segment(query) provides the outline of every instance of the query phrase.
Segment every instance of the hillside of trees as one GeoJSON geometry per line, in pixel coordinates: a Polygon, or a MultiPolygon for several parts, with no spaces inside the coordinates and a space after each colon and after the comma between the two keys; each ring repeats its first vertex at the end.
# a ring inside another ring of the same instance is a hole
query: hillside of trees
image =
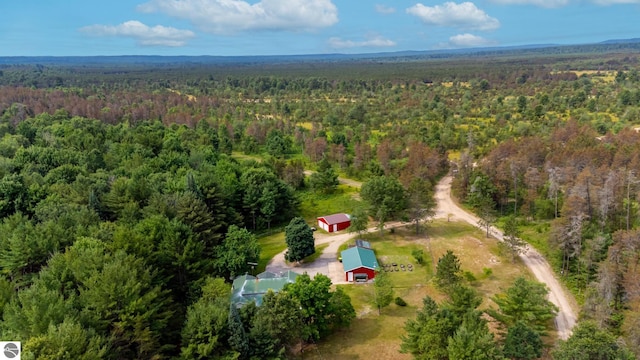
{"type": "Polygon", "coordinates": [[[213,65],[187,62],[152,64],[0,64],[0,332],[5,339],[20,339],[36,359],[58,358],[61,345],[73,349],[72,358],[275,358],[301,341],[314,341],[347,324],[355,315],[344,293],[332,291],[324,278],[303,278],[288,290],[264,299],[270,306],[236,311],[228,306],[229,280],[250,270],[248,263],[257,261],[260,251],[255,235],[274,227],[281,227],[300,214],[299,195],[306,188],[323,189],[323,183],[305,181],[304,169],[333,169],[347,177],[365,181],[362,196],[376,199],[382,189],[396,189],[406,197],[367,214],[380,223],[391,218],[416,220],[437,178],[454,168],[454,191],[461,201],[492,223],[514,214],[518,226],[526,230],[582,305],[581,319],[623,342],[640,357],[640,295],[638,288],[640,249],[640,102],[639,53],[624,48],[618,52],[517,55],[462,56],[444,60],[411,58],[322,62],[213,65]],[[306,287],[318,291],[331,311],[301,322],[315,305],[304,296],[306,287]],[[303,313],[273,310],[293,308],[303,313]]]}

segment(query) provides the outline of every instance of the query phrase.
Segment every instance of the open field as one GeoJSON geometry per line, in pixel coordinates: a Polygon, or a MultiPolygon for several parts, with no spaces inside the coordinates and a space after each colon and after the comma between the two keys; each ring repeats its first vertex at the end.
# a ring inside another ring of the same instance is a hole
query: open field
{"type": "Polygon", "coordinates": [[[510,286],[515,278],[522,275],[532,278],[525,267],[518,260],[515,264],[502,254],[498,243],[494,238],[487,239],[482,232],[465,223],[440,220],[430,223],[426,232],[416,236],[413,227],[396,228],[393,234],[387,231],[382,237],[378,233],[362,236],[371,242],[380,262],[413,263],[415,271],[411,272],[403,271],[390,273],[396,294],[407,302],[407,307],[400,307],[392,303],[389,307],[382,309],[382,315],[378,314],[371,304],[373,290],[372,283],[340,285],[351,297],[357,316],[350,328],[334,334],[316,346],[308,347],[304,354],[304,359],[410,359],[410,356],[399,353],[404,324],[406,320],[414,317],[417,310],[421,307],[423,299],[427,294],[439,302],[444,300],[444,296],[430,284],[434,269],[432,261],[435,261],[450,248],[460,259],[463,271],[468,271],[474,275],[477,280],[470,284],[483,295],[485,300],[480,308],[486,308],[491,305],[490,297],[510,286]],[[410,252],[416,248],[423,249],[425,253],[425,265],[417,265],[410,252]],[[491,275],[485,275],[485,269],[491,269],[491,275]]]}
{"type": "Polygon", "coordinates": [[[359,195],[357,187],[344,184],[340,184],[334,194],[330,195],[323,195],[308,191],[302,193],[300,197],[301,201],[301,216],[310,224],[315,224],[317,217],[330,214],[341,213],[352,213],[359,202],[353,199],[359,195]]]}

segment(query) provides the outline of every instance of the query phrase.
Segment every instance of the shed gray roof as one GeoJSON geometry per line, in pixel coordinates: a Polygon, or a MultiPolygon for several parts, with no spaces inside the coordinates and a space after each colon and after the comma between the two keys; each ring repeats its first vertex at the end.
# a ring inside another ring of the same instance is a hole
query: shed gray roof
{"type": "Polygon", "coordinates": [[[355,242],[355,246],[371,249],[371,245],[370,242],[362,239],[356,239],[355,242]]]}
{"type": "Polygon", "coordinates": [[[356,246],[343,251],[341,253],[344,270],[346,272],[362,267],[368,268],[374,270],[379,267],[375,254],[373,250],[356,246]]]}

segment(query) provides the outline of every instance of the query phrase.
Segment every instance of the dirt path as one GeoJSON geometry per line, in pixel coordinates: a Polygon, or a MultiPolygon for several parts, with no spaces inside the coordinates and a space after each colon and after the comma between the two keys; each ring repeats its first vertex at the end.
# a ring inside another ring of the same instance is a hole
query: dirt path
{"type": "MultiPolygon", "coordinates": [[[[289,270],[293,270],[301,273],[306,272],[312,277],[319,273],[329,276],[334,284],[346,283],[341,263],[337,261],[337,252],[340,245],[357,236],[349,233],[328,234],[318,230],[314,235],[316,239],[316,245],[329,244],[323,251],[322,255],[312,263],[289,265],[284,261],[284,252],[277,254],[267,265],[266,270],[275,273],[289,270]]],[[[519,256],[523,262],[540,282],[545,283],[549,289],[549,300],[556,305],[559,309],[555,322],[559,338],[566,340],[570,335],[576,322],[576,316],[570,301],[546,260],[534,248],[528,247],[526,252],[519,256]]],[[[451,198],[451,176],[446,176],[436,185],[435,194],[437,205],[435,218],[441,218],[464,221],[474,226],[478,226],[478,218],[458,206],[451,198]]],[[[361,187],[361,183],[353,180],[340,178],[340,182],[355,187],[361,187]]],[[[503,236],[502,231],[492,227],[491,234],[502,242],[503,236]]],[[[396,222],[390,222],[385,225],[385,229],[406,225],[406,223],[396,222]]],[[[371,227],[366,232],[378,231],[375,227],[371,227]]],[[[308,176],[310,171],[304,171],[308,176]]]]}
{"type": "MultiPolygon", "coordinates": [[[[523,262],[530,270],[539,281],[545,283],[549,289],[549,300],[556,305],[559,309],[555,322],[559,338],[566,340],[571,335],[572,329],[576,322],[576,316],[571,305],[571,303],[563,288],[555,277],[554,273],[547,262],[535,249],[528,247],[526,251],[520,256],[523,262]]],[[[462,220],[474,226],[478,226],[479,219],[458,206],[451,198],[451,184],[452,178],[448,175],[436,185],[435,196],[437,203],[436,218],[449,218],[455,220],[462,220]]],[[[503,240],[503,233],[495,227],[490,229],[492,235],[501,241],[503,240]]]]}

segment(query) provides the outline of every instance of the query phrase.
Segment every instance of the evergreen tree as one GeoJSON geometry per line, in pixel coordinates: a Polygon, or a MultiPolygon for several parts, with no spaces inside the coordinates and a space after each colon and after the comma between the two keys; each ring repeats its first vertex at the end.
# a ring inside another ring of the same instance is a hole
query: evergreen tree
{"type": "Polygon", "coordinates": [[[482,303],[482,298],[475,289],[459,284],[454,284],[448,291],[450,299],[444,302],[441,307],[450,311],[452,314],[458,325],[461,324],[465,316],[469,311],[473,311],[475,309],[482,303]]]}
{"type": "Polygon", "coordinates": [[[22,358],[45,360],[81,360],[104,359],[108,358],[111,353],[110,345],[108,339],[96,333],[94,329],[90,328],[85,328],[75,321],[66,317],[63,322],[57,325],[50,325],[46,333],[39,336],[31,337],[21,345],[23,349],[22,358]]]}
{"type": "Polygon", "coordinates": [[[522,277],[518,277],[515,281],[513,285],[504,292],[496,295],[491,299],[499,306],[498,310],[490,309],[486,311],[504,326],[509,327],[515,325],[517,321],[521,321],[525,324],[533,329],[540,334],[544,334],[547,328],[551,326],[550,321],[555,315],[558,310],[556,306],[547,299],[548,290],[544,284],[527,280],[522,277]]]}
{"type": "Polygon", "coordinates": [[[281,291],[277,293],[270,291],[263,297],[263,303],[257,310],[252,322],[251,337],[254,348],[254,356],[261,358],[272,358],[282,356],[286,348],[292,346],[303,339],[304,330],[303,315],[304,311],[301,309],[301,305],[294,295],[286,291],[281,291]]]}
{"type": "Polygon", "coordinates": [[[231,306],[229,311],[228,328],[229,337],[228,341],[231,349],[239,353],[239,359],[245,359],[249,357],[250,348],[249,339],[238,310],[236,306],[231,306]]]}
{"type": "Polygon", "coordinates": [[[450,359],[463,360],[497,360],[503,358],[494,340],[494,336],[490,331],[485,320],[481,318],[481,313],[477,311],[469,311],[465,316],[461,325],[456,331],[454,335],[448,339],[447,351],[450,359]]]}
{"type": "Polygon", "coordinates": [[[285,228],[285,241],[288,247],[285,257],[286,260],[292,262],[297,262],[314,253],[315,253],[315,240],[313,236],[313,232],[304,219],[300,217],[296,217],[291,220],[289,224],[285,228]]]}
{"type": "Polygon", "coordinates": [[[321,193],[326,194],[330,194],[334,192],[339,184],[338,176],[333,169],[329,161],[326,157],[323,157],[321,161],[318,164],[318,168],[316,172],[310,175],[309,182],[310,187],[315,191],[321,193]]]}
{"type": "Polygon", "coordinates": [[[402,342],[400,352],[412,354],[416,359],[435,360],[448,359],[448,340],[454,333],[458,326],[453,318],[452,313],[445,309],[440,309],[433,299],[427,296],[423,300],[423,307],[418,311],[415,319],[406,320],[404,328],[407,334],[401,336],[402,342]]]}
{"type": "Polygon", "coordinates": [[[445,290],[450,289],[461,281],[461,275],[460,260],[450,249],[445,254],[439,258],[436,268],[435,281],[437,286],[441,289],[445,290]]]}
{"type": "Polygon", "coordinates": [[[509,358],[519,360],[528,360],[540,358],[542,355],[543,346],[544,346],[539,334],[519,320],[516,324],[508,328],[507,334],[505,338],[503,349],[503,354],[509,358]]]}
{"type": "Polygon", "coordinates": [[[407,200],[406,191],[396,177],[379,176],[371,179],[363,184],[360,193],[362,198],[369,206],[369,213],[378,220],[378,225],[381,231],[384,227],[384,223],[388,220],[398,217],[407,207],[407,200]]]}
{"type": "Polygon", "coordinates": [[[527,243],[520,238],[521,233],[519,229],[518,230],[517,219],[512,215],[506,219],[504,226],[504,236],[503,243],[507,248],[512,258],[512,262],[515,262],[516,257],[526,251],[527,243]]]}
{"type": "Polygon", "coordinates": [[[593,359],[602,360],[631,360],[635,358],[631,352],[609,332],[605,329],[600,328],[597,324],[591,321],[585,321],[578,324],[573,330],[572,336],[566,341],[561,341],[552,354],[554,360],[589,360],[593,359]]]}

